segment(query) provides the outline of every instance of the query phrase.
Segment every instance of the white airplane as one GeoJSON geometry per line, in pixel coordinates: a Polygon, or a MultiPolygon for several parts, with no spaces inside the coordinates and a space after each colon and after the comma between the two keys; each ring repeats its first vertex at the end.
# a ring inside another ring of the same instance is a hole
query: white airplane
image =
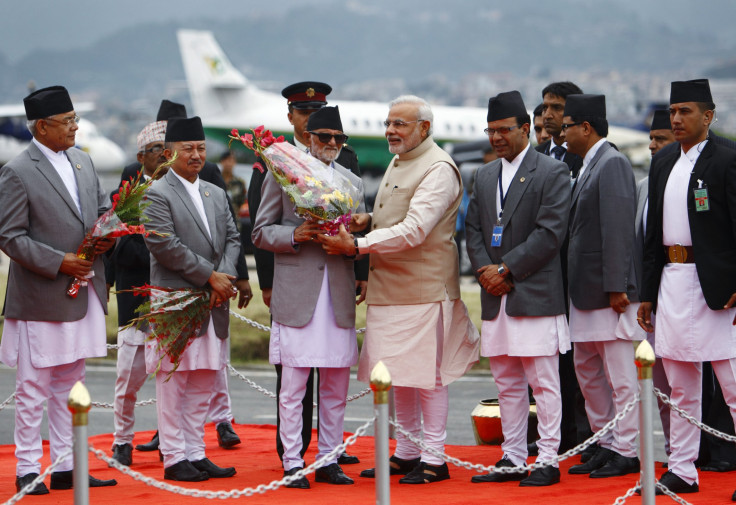
{"type": "MultiPolygon", "coordinates": [[[[234,127],[242,131],[262,125],[279,135],[291,136],[293,129],[287,118],[287,108],[281,95],[260,89],[248,81],[244,75],[233,66],[210,31],[178,30],[177,36],[187,82],[195,115],[201,116],[208,137],[226,142],[229,133],[234,127]]],[[[349,143],[358,153],[361,167],[384,170],[393,156],[387,149],[383,122],[387,113],[387,104],[382,102],[329,100],[330,105],[339,105],[343,127],[350,137],[349,143]]],[[[433,105],[434,121],[434,138],[441,145],[483,139],[487,113],[486,108],[433,105]]],[[[649,139],[647,133],[632,129],[610,126],[608,138],[636,164],[648,164],[650,157],[648,149],[649,139]]]]}
{"type": "MultiPolygon", "coordinates": [[[[119,172],[126,162],[126,158],[123,149],[115,143],[101,134],[95,125],[89,120],[82,118],[79,123],[79,128],[76,134],[76,146],[89,154],[101,179],[105,179],[107,175],[113,173],[119,180],[119,172]]],[[[23,105],[8,104],[10,105],[0,105],[0,166],[9,161],[25,149],[30,141],[31,136],[26,127],[25,110],[23,105]]],[[[86,102],[75,104],[75,111],[79,114],[90,111],[94,108],[93,104],[86,102]]]]}

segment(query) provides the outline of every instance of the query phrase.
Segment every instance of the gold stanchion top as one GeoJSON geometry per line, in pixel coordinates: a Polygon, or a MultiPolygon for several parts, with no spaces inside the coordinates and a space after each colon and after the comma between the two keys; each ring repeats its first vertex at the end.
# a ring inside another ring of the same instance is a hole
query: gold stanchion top
{"type": "Polygon", "coordinates": [[[388,403],[388,392],[391,387],[391,375],[387,368],[380,360],[374,367],[371,373],[370,378],[371,389],[374,391],[374,404],[381,404],[388,403]]]}
{"type": "Polygon", "coordinates": [[[647,340],[643,340],[636,349],[635,356],[635,360],[638,371],[639,379],[648,379],[652,378],[652,368],[656,360],[654,350],[647,340]]]}
{"type": "Polygon", "coordinates": [[[91,398],[87,389],[83,383],[78,380],[71,390],[68,399],[68,407],[72,414],[72,420],[73,426],[86,426],[88,423],[88,413],[91,407],[91,398]]]}

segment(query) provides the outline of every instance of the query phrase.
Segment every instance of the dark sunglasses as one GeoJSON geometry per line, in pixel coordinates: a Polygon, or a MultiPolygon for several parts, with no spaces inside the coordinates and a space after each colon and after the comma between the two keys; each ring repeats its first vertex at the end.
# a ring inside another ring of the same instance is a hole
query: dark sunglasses
{"type": "Polygon", "coordinates": [[[342,134],[319,133],[311,131],[307,132],[311,134],[317,136],[320,142],[324,144],[328,144],[333,137],[335,140],[336,144],[340,145],[345,143],[349,139],[348,135],[342,134]]]}

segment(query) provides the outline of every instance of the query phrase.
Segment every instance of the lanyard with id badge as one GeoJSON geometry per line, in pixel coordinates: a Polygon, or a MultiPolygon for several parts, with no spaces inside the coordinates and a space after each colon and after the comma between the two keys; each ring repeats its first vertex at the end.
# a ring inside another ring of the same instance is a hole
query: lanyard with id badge
{"type": "Polygon", "coordinates": [[[499,169],[498,184],[500,200],[500,210],[497,221],[493,228],[491,242],[491,247],[500,247],[502,242],[503,226],[501,222],[507,194],[504,194],[502,180],[502,173],[503,169],[499,169]]]}
{"type": "Polygon", "coordinates": [[[709,199],[707,185],[704,188],[704,181],[698,178],[698,188],[693,189],[694,196],[695,208],[696,212],[704,212],[709,210],[709,199]]]}

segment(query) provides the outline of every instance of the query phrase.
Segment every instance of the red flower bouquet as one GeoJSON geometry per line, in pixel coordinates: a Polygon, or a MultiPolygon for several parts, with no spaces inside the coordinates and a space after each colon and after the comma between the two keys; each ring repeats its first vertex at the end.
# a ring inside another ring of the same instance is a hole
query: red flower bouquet
{"type": "MultiPolygon", "coordinates": [[[[359,192],[348,178],[292,145],[283,141],[283,136],[274,138],[271,132],[259,126],[250,134],[240,135],[237,129],[233,129],[229,136],[230,142],[239,141],[248,148],[256,152],[265,162],[269,170],[293,203],[295,215],[320,223],[327,234],[332,235],[336,234],[340,224],[349,225],[351,213],[355,212],[359,206],[360,196],[359,192]]],[[[258,163],[256,169],[264,170],[258,163]]]]}
{"type": "Polygon", "coordinates": [[[146,285],[128,290],[139,296],[148,296],[149,300],[139,306],[136,310],[141,315],[132,320],[128,327],[135,325],[140,328],[147,324],[150,329],[148,340],[156,340],[156,349],[160,354],[157,371],[161,368],[162,361],[167,357],[174,366],[167,376],[167,381],[180,364],[182,354],[195,338],[199,336],[203,325],[210,315],[210,291],[205,289],[185,288],[175,289],[146,285]]]}
{"type": "MultiPolygon", "coordinates": [[[[100,239],[107,238],[114,238],[132,234],[141,234],[146,235],[150,232],[145,230],[144,223],[148,220],[142,212],[149,203],[144,201],[145,194],[155,179],[156,174],[165,166],[167,166],[172,162],[168,162],[157,169],[153,176],[146,181],[142,181],[141,171],[135,179],[123,182],[118,192],[113,197],[112,208],[105,212],[97,219],[79,247],[77,253],[78,257],[91,261],[96,257],[95,246],[100,239]]],[[[76,299],[80,287],[87,285],[87,279],[75,278],[71,282],[67,290],[67,295],[76,299]]]]}

